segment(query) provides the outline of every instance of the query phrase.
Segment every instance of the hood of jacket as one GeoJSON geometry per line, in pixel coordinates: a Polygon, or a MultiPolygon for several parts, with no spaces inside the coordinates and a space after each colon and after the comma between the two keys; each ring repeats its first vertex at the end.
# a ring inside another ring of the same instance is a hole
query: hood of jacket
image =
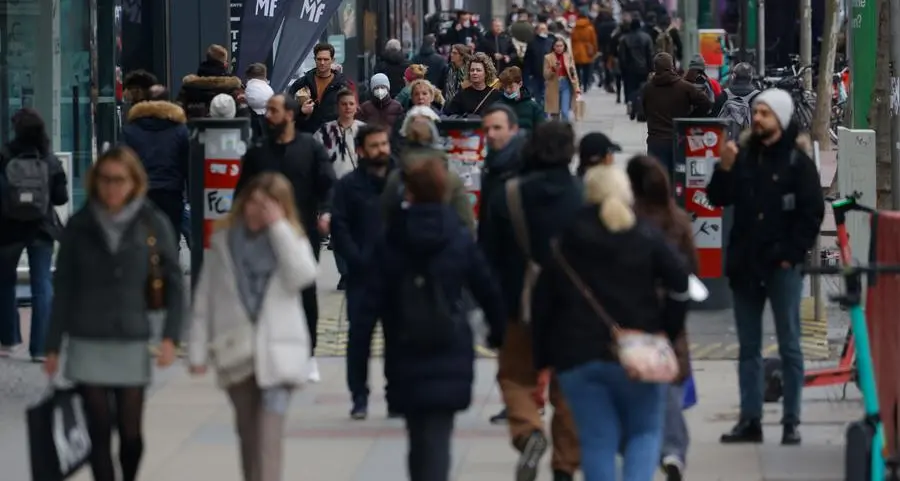
{"type": "Polygon", "coordinates": [[[657,72],[653,74],[651,81],[654,85],[661,86],[665,86],[674,84],[682,79],[676,72],[672,71],[664,71],[662,72],[657,72]]]}
{"type": "Polygon", "coordinates": [[[727,87],[734,95],[741,96],[745,96],[757,90],[749,79],[744,81],[737,81],[733,82],[727,87]]]}
{"type": "Polygon", "coordinates": [[[394,65],[396,66],[404,64],[407,61],[402,52],[391,50],[385,52],[380,56],[380,60],[388,64],[394,65]]]}
{"type": "Polygon", "coordinates": [[[448,204],[412,204],[405,208],[402,214],[395,217],[390,228],[388,237],[392,239],[392,243],[400,243],[405,247],[405,251],[412,253],[416,257],[433,255],[443,249],[462,228],[458,215],[448,204]]]}
{"type": "Polygon", "coordinates": [[[224,65],[214,61],[209,60],[205,60],[198,65],[197,76],[208,77],[214,76],[221,77],[230,76],[229,72],[224,65]]]}
{"type": "Polygon", "coordinates": [[[205,90],[214,91],[222,93],[230,93],[241,88],[242,84],[240,78],[232,76],[211,76],[190,74],[184,77],[182,81],[183,87],[187,89],[205,90]]]}
{"type": "Polygon", "coordinates": [[[434,46],[427,44],[423,44],[420,49],[418,53],[420,56],[425,57],[432,55],[436,53],[434,46]]]}
{"type": "Polygon", "coordinates": [[[187,118],[183,108],[174,103],[166,101],[144,101],[131,106],[128,112],[127,118],[130,123],[135,123],[147,130],[164,130],[174,125],[178,125],[186,123],[187,118]]]}

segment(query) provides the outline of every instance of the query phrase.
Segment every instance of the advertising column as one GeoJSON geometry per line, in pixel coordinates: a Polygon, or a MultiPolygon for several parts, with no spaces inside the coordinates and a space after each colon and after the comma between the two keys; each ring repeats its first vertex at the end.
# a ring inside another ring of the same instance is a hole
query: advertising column
{"type": "Polygon", "coordinates": [[[874,86],[875,63],[877,51],[877,8],[875,0],[850,0],[851,5],[849,22],[850,32],[850,67],[852,123],[851,128],[858,129],[869,129],[868,115],[874,86]]]}
{"type": "Polygon", "coordinates": [[[481,126],[481,122],[477,120],[448,120],[441,121],[438,125],[443,143],[443,147],[448,155],[448,169],[459,176],[467,192],[476,220],[478,217],[480,206],[481,184],[481,173],[487,148],[481,126]]]}
{"type": "Polygon", "coordinates": [[[716,164],[720,161],[720,150],[727,140],[727,130],[728,122],[716,119],[675,119],[676,136],[675,169],[673,176],[675,196],[692,220],[692,230],[698,258],[697,275],[703,280],[710,292],[710,298],[699,306],[708,309],[721,309],[730,307],[730,296],[724,271],[727,234],[730,230],[730,223],[722,208],[711,205],[708,199],[706,189],[716,164]]]}

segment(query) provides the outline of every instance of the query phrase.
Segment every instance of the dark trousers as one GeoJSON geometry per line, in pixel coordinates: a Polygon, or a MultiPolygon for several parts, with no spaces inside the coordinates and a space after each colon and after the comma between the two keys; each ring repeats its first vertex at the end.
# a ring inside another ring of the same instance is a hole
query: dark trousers
{"type": "Polygon", "coordinates": [[[674,148],[672,140],[647,140],[647,150],[649,155],[655,157],[663,166],[669,175],[670,179],[673,177],[674,171],[674,148]]]}
{"type": "Polygon", "coordinates": [[[408,460],[409,481],[448,481],[451,467],[451,444],[454,425],[455,413],[448,411],[433,411],[406,415],[406,424],[409,445],[408,460]]]}
{"type": "Polygon", "coordinates": [[[173,190],[150,190],[146,195],[162,212],[170,222],[176,238],[178,244],[179,234],[182,230],[185,201],[182,192],[173,190]]]}
{"type": "Polygon", "coordinates": [[[368,316],[363,310],[363,300],[365,293],[365,288],[359,280],[355,281],[351,278],[346,287],[346,302],[349,327],[346,356],[347,385],[351,393],[352,401],[356,404],[366,405],[370,391],[368,384],[369,361],[371,356],[371,345],[377,321],[368,316]]]}
{"type": "Polygon", "coordinates": [[[583,92],[588,92],[593,85],[593,66],[590,62],[586,64],[577,64],[576,67],[581,87],[583,92]]]}
{"type": "MultiPolygon", "coordinates": [[[[306,319],[311,342],[311,351],[314,355],[317,344],[317,328],[319,313],[317,295],[317,287],[315,283],[310,286],[301,292],[302,306],[306,319]]],[[[316,260],[318,261],[320,256],[321,244],[320,239],[316,236],[310,236],[310,240],[316,260]]]]}
{"type": "Polygon", "coordinates": [[[625,99],[626,102],[634,102],[636,98],[641,85],[646,81],[647,75],[639,72],[623,72],[623,79],[625,99]]]}

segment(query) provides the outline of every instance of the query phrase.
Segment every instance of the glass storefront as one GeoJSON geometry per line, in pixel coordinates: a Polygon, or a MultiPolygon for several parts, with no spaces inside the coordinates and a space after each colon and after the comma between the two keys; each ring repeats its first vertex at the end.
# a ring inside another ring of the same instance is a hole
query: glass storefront
{"type": "Polygon", "coordinates": [[[90,96],[91,74],[91,2],[84,0],[0,0],[0,118],[4,126],[0,131],[0,142],[7,143],[13,136],[10,118],[19,108],[30,107],[39,111],[45,120],[54,151],[71,153],[73,160],[69,177],[77,196],[74,205],[80,205],[77,201],[82,194],[81,183],[91,158],[92,118],[90,96]]]}

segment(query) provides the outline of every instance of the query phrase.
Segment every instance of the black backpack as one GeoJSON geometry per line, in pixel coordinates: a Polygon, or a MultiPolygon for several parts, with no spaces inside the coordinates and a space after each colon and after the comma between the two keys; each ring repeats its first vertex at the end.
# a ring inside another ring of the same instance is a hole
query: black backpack
{"type": "Polygon", "coordinates": [[[0,199],[0,215],[7,219],[24,222],[40,221],[47,216],[51,208],[49,163],[36,152],[20,154],[6,161],[0,174],[3,178],[2,199],[0,199]]]}
{"type": "Polygon", "coordinates": [[[428,260],[417,260],[407,266],[399,283],[399,302],[400,300],[398,339],[409,348],[425,352],[445,349],[453,343],[456,336],[457,324],[457,316],[436,276],[431,273],[428,260]]]}

